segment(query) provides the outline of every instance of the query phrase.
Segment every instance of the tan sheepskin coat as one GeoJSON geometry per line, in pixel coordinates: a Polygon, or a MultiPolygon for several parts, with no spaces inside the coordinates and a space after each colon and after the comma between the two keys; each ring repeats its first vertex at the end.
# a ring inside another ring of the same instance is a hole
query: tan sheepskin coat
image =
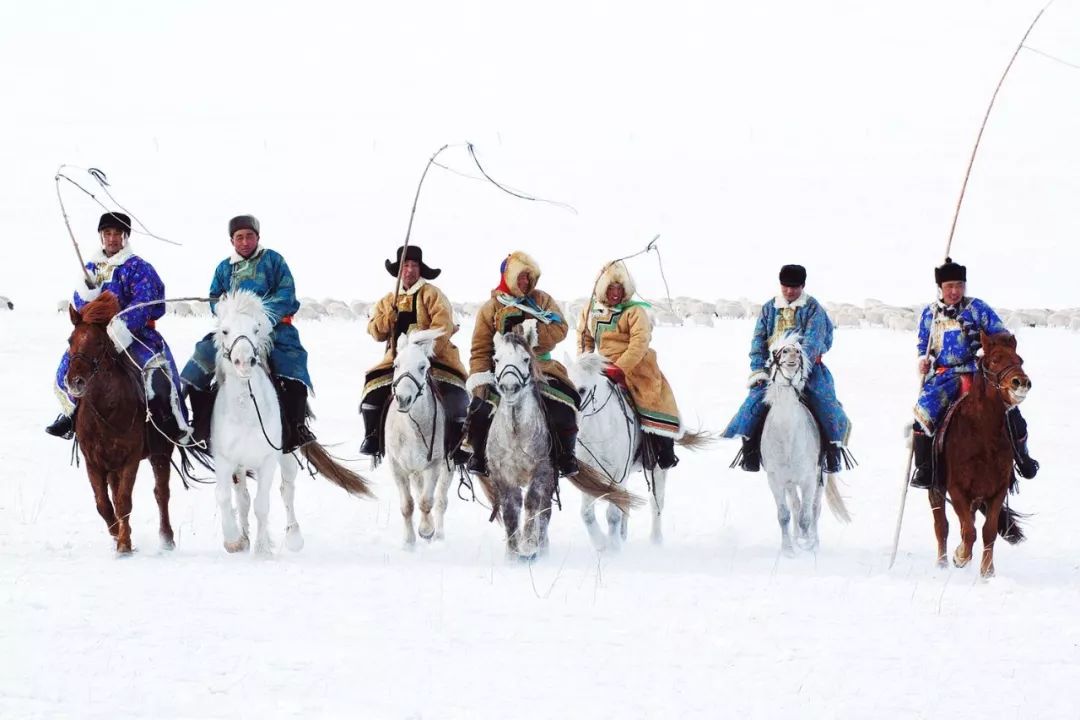
{"type": "MultiPolygon", "coordinates": [[[[504,305],[497,298],[500,292],[494,289],[490,298],[478,311],[472,339],[470,362],[470,374],[489,372],[493,370],[494,338],[495,332],[504,332],[515,323],[509,322],[524,316],[526,320],[532,316],[515,307],[504,305]]],[[[531,281],[527,295],[542,309],[558,313],[561,319],[564,315],[555,300],[545,292],[535,289],[540,276],[540,269],[537,263],[525,253],[518,251],[511,254],[507,260],[503,280],[513,296],[524,297],[517,285],[517,277],[523,271],[529,273],[531,281]]],[[[549,323],[537,322],[538,343],[534,350],[538,358],[551,352],[568,334],[568,327],[564,318],[559,321],[549,323]]],[[[557,361],[549,359],[541,359],[538,363],[539,370],[546,375],[557,377],[569,385],[570,381],[565,367],[557,361]]]]}
{"type": "MultiPolygon", "coordinates": [[[[451,303],[443,292],[425,280],[419,280],[409,290],[398,295],[398,312],[416,311],[416,323],[408,328],[423,330],[440,327],[445,329],[445,333],[436,340],[433,360],[452,369],[464,378],[466,374],[458,349],[450,340],[456,329],[451,303]]],[[[367,328],[368,332],[376,341],[387,342],[394,327],[394,293],[390,292],[380,300],[373,311],[367,328]]],[[[383,359],[372,371],[390,367],[394,363],[389,345],[383,359]]]]}
{"type": "Polygon", "coordinates": [[[646,432],[680,438],[682,431],[677,404],[669,383],[659,368],[656,353],[650,346],[652,325],[644,307],[635,305],[617,311],[606,304],[606,293],[610,284],[621,283],[625,291],[624,305],[632,296],[635,289],[633,281],[622,262],[608,266],[596,284],[592,306],[584,308],[578,330],[578,352],[598,352],[610,362],[623,370],[632,397],[642,417],[642,427],[646,432]]]}

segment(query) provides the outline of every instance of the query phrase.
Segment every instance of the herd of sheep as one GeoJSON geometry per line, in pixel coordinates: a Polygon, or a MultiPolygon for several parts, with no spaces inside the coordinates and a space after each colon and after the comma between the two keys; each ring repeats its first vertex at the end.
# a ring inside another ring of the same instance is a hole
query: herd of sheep
{"type": "MultiPolygon", "coordinates": [[[[721,300],[711,303],[680,296],[669,302],[665,300],[656,301],[648,311],[655,326],[713,326],[716,319],[733,319],[756,318],[762,305],[748,300],[721,300]]],[[[893,306],[874,299],[867,299],[860,305],[826,302],[822,303],[836,327],[882,327],[905,332],[913,332],[924,305],[893,306]]],[[[1064,328],[1080,332],[1080,308],[1057,310],[1039,308],[1015,310],[996,308],[1009,328],[1034,327],[1064,328]]],[[[374,303],[361,301],[346,302],[334,299],[319,300],[304,297],[295,319],[303,321],[334,319],[365,322],[374,303]]],[[[168,302],[166,312],[181,317],[204,317],[210,315],[208,304],[199,302],[168,302]]],[[[566,310],[568,323],[574,328],[587,300],[579,299],[561,304],[566,310]]],[[[458,319],[474,317],[481,303],[453,303],[458,319]]],[[[14,304],[6,297],[0,295],[0,312],[14,310],[14,304]]],[[[59,312],[67,312],[68,300],[60,300],[56,307],[59,312]]]]}

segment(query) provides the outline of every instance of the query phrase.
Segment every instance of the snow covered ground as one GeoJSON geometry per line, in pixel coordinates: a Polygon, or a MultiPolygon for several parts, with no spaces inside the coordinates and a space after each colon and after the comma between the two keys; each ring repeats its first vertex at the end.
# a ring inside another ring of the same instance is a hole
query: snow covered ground
{"type": "MultiPolygon", "coordinates": [[[[268,561],[224,553],[212,488],[172,489],[176,552],[159,552],[149,470],[139,474],[133,519],[135,556],[117,560],[82,469],[69,466],[69,446],[41,432],[57,411],[49,384],[69,329],[65,315],[21,310],[0,314],[1,397],[0,434],[0,717],[307,717],[421,718],[874,717],[1076,718],[1080,673],[1080,564],[1075,547],[1075,469],[1066,456],[1079,430],[1068,409],[1080,405],[1080,372],[1070,364],[1080,350],[1080,335],[1059,329],[1022,329],[1019,346],[1035,388],[1025,407],[1042,473],[1024,485],[1013,506],[1029,514],[1029,541],[1015,548],[998,542],[997,579],[982,583],[975,569],[936,569],[930,513],[923,495],[911,494],[896,567],[886,568],[906,452],[901,435],[915,391],[913,337],[884,329],[840,329],[827,360],[855,425],[852,447],[861,464],[843,480],[854,523],[844,528],[825,513],[819,553],[778,558],[779,535],[765,477],[727,469],[735,444],[696,455],[685,453],[669,482],[665,546],[651,547],[644,512],[631,519],[631,541],[620,555],[596,555],[576,512],[580,496],[567,485],[551,527],[552,553],[531,567],[504,561],[502,534],[481,506],[451,498],[445,542],[403,551],[397,495],[384,468],[374,472],[379,501],[356,501],[319,479],[301,479],[296,508],[308,544],[298,555],[281,550],[268,561]]],[[[658,328],[654,342],[688,421],[719,430],[742,400],[750,320],[718,320],[715,327],[658,328]]],[[[362,428],[356,410],[362,373],[381,353],[357,322],[301,323],[316,384],[317,435],[353,458],[362,428]]],[[[183,359],[209,320],[170,316],[158,326],[183,359]]],[[[279,544],[284,520],[276,494],[271,515],[279,544]]]]}

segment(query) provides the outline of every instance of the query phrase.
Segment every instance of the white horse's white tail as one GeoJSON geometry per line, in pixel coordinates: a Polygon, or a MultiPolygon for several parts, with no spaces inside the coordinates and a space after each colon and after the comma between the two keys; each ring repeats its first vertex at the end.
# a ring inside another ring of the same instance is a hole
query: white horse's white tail
{"type": "Polygon", "coordinates": [[[852,519],[848,511],[833,475],[825,474],[825,494],[827,503],[832,514],[840,521],[845,524],[849,524],[852,519]]]}

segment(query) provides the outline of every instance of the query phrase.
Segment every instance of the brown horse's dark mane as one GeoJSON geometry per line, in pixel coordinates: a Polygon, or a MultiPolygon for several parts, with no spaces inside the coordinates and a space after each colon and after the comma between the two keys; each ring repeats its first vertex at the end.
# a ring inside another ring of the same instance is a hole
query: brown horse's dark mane
{"type": "Polygon", "coordinates": [[[107,325],[120,311],[119,299],[111,292],[106,290],[95,299],[85,305],[78,313],[82,322],[95,325],[107,325]]]}

